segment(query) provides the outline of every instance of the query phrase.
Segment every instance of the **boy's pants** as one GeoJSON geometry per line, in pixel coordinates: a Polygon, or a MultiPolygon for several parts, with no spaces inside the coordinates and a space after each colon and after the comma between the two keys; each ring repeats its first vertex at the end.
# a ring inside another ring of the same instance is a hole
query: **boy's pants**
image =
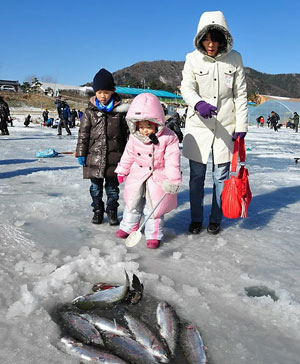
{"type": "MultiPolygon", "coordinates": [[[[106,192],[107,198],[106,208],[106,212],[111,211],[116,211],[119,205],[118,201],[119,197],[119,184],[117,178],[106,178],[104,187],[106,192]]],[[[90,193],[93,201],[91,205],[95,210],[100,210],[103,205],[103,189],[104,179],[95,178],[91,178],[90,193]]]]}
{"type": "MultiPolygon", "coordinates": [[[[143,213],[145,219],[148,217],[152,210],[148,208],[145,197],[143,197],[138,204],[135,209],[129,212],[126,206],[125,207],[122,220],[120,224],[120,229],[128,233],[130,233],[138,229],[143,213]]],[[[153,218],[153,214],[150,219],[146,222],[145,227],[145,234],[146,240],[156,239],[157,240],[161,240],[163,236],[164,221],[164,217],[163,215],[157,218],[153,218]]]]}

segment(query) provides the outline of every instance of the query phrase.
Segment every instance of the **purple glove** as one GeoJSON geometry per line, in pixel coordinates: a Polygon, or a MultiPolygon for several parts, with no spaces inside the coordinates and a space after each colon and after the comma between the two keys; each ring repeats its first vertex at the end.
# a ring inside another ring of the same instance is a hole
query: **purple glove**
{"type": "Polygon", "coordinates": [[[195,108],[204,119],[206,119],[210,118],[214,115],[217,115],[216,111],[217,109],[218,108],[204,101],[199,101],[195,106],[195,108]]]}
{"type": "Polygon", "coordinates": [[[236,141],[239,136],[240,139],[244,139],[247,133],[245,132],[234,132],[233,136],[232,137],[232,141],[236,141]]]}

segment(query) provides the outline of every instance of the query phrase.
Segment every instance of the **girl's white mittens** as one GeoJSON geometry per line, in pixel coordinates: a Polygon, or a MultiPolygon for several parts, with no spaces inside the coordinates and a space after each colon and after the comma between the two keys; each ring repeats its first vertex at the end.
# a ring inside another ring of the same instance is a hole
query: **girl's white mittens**
{"type": "Polygon", "coordinates": [[[172,183],[167,180],[164,180],[162,184],[162,187],[163,189],[166,193],[175,194],[178,192],[181,186],[181,183],[172,183]]]}

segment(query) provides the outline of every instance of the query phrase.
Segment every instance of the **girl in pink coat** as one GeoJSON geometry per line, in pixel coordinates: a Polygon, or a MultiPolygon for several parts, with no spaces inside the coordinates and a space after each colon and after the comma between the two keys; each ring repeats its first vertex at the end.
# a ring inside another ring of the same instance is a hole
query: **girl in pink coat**
{"type": "Polygon", "coordinates": [[[118,175],[119,183],[125,182],[124,193],[125,207],[120,227],[116,234],[117,238],[127,238],[131,232],[137,230],[143,213],[146,219],[157,203],[166,192],[167,194],[145,226],[145,234],[148,248],[157,249],[163,236],[164,214],[177,207],[177,195],[181,182],[179,141],[176,134],[165,126],[165,117],[163,109],[157,97],[149,93],[144,93],[137,96],[131,104],[126,117],[130,132],[130,136],[120,161],[115,171],[118,175]]]}

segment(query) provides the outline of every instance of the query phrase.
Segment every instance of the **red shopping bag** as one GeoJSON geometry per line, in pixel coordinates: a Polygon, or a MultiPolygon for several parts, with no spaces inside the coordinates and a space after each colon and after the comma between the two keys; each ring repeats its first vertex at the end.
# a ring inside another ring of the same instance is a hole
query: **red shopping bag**
{"type": "MultiPolygon", "coordinates": [[[[252,195],[250,187],[248,178],[249,174],[248,170],[242,163],[237,175],[231,175],[229,179],[225,181],[223,190],[221,195],[222,205],[222,211],[224,216],[231,219],[236,218],[243,218],[248,217],[248,207],[252,199],[252,195]]],[[[233,156],[231,166],[231,172],[236,172],[238,160],[239,155],[240,162],[244,163],[246,155],[244,139],[240,139],[238,138],[235,143],[234,148],[233,156]]]]}

